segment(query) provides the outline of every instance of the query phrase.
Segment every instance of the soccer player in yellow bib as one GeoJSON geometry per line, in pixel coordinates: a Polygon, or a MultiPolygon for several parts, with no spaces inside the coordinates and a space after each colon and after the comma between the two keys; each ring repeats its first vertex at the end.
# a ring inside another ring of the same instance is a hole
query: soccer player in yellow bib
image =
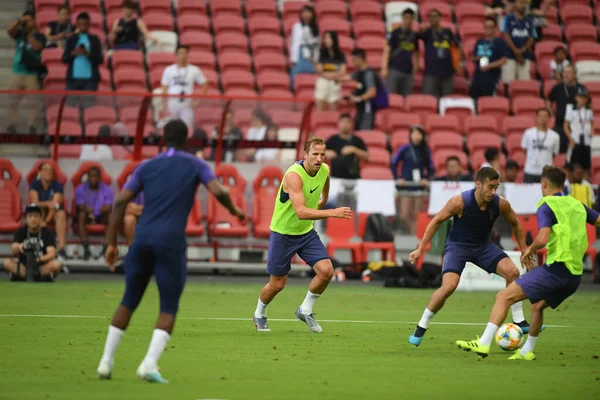
{"type": "Polygon", "coordinates": [[[328,252],[313,227],[314,220],[329,218],[341,218],[350,219],[354,216],[349,206],[328,210],[321,210],[328,200],[330,179],[328,166],[325,162],[325,144],[322,138],[312,136],[306,142],[304,148],[304,160],[298,161],[288,168],[282,180],[277,196],[270,229],[267,269],[270,279],[261,292],[253,319],[257,331],[270,331],[267,322],[266,307],[285,286],[293,257],[297,253],[306,263],[312,267],[316,275],[311,282],[305,300],[296,311],[296,317],[307,324],[310,330],[318,334],[323,331],[315,319],[313,313],[313,305],[325,290],[333,276],[334,270],[328,252]]]}
{"type": "Polygon", "coordinates": [[[533,269],[518,278],[498,294],[486,328],[481,338],[470,341],[456,341],[459,347],[485,357],[489,354],[491,343],[500,325],[506,317],[510,305],[527,298],[532,304],[529,334],[524,346],[508,359],[530,361],[536,359],[533,352],[543,321],[543,310],[548,307],[555,308],[576,291],[580,283],[582,272],[582,261],[588,245],[587,233],[585,223],[600,226],[600,215],[572,197],[563,195],[563,191],[566,175],[562,169],[552,166],[545,166],[541,176],[541,182],[543,197],[539,202],[537,212],[539,232],[536,238],[521,257],[521,261],[524,265],[543,247],[547,248],[547,260],[545,265],[533,269]]]}

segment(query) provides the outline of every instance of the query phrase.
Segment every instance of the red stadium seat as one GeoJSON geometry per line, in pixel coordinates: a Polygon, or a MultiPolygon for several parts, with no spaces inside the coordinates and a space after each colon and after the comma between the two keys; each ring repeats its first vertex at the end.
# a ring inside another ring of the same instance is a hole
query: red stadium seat
{"type": "Polygon", "coordinates": [[[112,182],[112,177],[106,171],[101,163],[94,161],[83,161],[78,167],[72,176],[71,180],[73,188],[77,188],[80,184],[87,181],[87,174],[88,170],[92,167],[97,167],[100,171],[100,177],[101,181],[110,186],[112,182]]]}
{"type": "Polygon", "coordinates": [[[327,28],[328,30],[335,31],[339,34],[337,35],[350,36],[351,34],[351,30],[349,22],[345,19],[340,19],[330,17],[319,20],[319,25],[327,28]]]}
{"type": "Polygon", "coordinates": [[[321,0],[316,2],[315,9],[317,14],[317,18],[320,20],[327,18],[342,19],[347,19],[347,15],[346,2],[339,0],[321,0]]]}
{"type": "Polygon", "coordinates": [[[308,1],[285,1],[281,4],[283,4],[283,20],[287,19],[291,17],[295,17],[299,21],[299,15],[302,8],[307,5],[312,7],[313,5],[308,1]]]}
{"type": "Polygon", "coordinates": [[[452,150],[447,149],[443,149],[438,151],[433,154],[434,167],[436,171],[444,169],[447,158],[451,156],[455,156],[459,158],[460,163],[464,170],[468,168],[467,157],[465,153],[461,151],[452,149],[452,150]]]}
{"type": "Polygon", "coordinates": [[[257,83],[258,87],[261,92],[273,89],[276,89],[289,91],[289,75],[284,72],[278,72],[267,70],[257,74],[257,83]]]}
{"type": "Polygon", "coordinates": [[[56,162],[50,159],[39,159],[34,165],[31,169],[26,176],[27,185],[29,186],[33,180],[38,179],[39,170],[43,164],[49,163],[54,169],[55,180],[62,184],[66,184],[68,178],[65,173],[61,170],[56,162]]]}
{"type": "Polygon", "coordinates": [[[183,14],[178,16],[177,21],[178,29],[180,35],[187,32],[201,32],[210,33],[210,22],[207,15],[189,14],[183,14]]]}
{"type": "Polygon", "coordinates": [[[5,180],[0,180],[0,232],[12,234],[20,227],[22,226],[21,219],[22,210],[21,199],[18,189],[11,181],[5,180]]]}
{"type": "MultiPolygon", "coordinates": [[[[61,121],[78,122],[79,120],[79,108],[74,107],[64,106],[62,114],[61,121]]],[[[49,125],[53,126],[58,118],[59,105],[52,105],[47,108],[46,113],[46,118],[49,125]]]]}
{"type": "Polygon", "coordinates": [[[538,97],[540,94],[540,88],[539,81],[535,80],[511,80],[508,85],[508,91],[509,95],[513,100],[517,97],[526,96],[531,96],[538,97]]]}
{"type": "Polygon", "coordinates": [[[108,124],[112,124],[117,120],[117,116],[114,108],[106,106],[95,106],[84,109],[84,121],[86,124],[95,122],[99,122],[108,124]]]}
{"type": "Polygon", "coordinates": [[[385,133],[381,131],[375,130],[360,130],[355,132],[355,135],[361,138],[366,145],[369,150],[374,147],[379,147],[377,148],[385,149],[387,145],[387,137],[385,133]]]}
{"type": "Polygon", "coordinates": [[[542,28],[542,39],[545,40],[558,41],[562,41],[562,29],[560,25],[556,24],[548,24],[542,28]]]}
{"type": "Polygon", "coordinates": [[[284,50],[284,46],[283,41],[280,35],[265,33],[261,33],[251,36],[250,41],[250,45],[255,57],[263,52],[272,53],[278,53],[283,54],[284,50]]]}
{"type": "Polygon", "coordinates": [[[527,96],[523,96],[512,100],[512,110],[514,115],[521,116],[531,116],[535,118],[536,113],[539,108],[545,107],[545,103],[543,99],[539,97],[527,96]]]}
{"type": "Polygon", "coordinates": [[[560,10],[560,15],[563,22],[566,26],[584,25],[588,25],[593,23],[593,15],[592,10],[589,5],[577,4],[570,4],[567,6],[563,6],[560,10]]]}
{"type": "Polygon", "coordinates": [[[465,23],[472,22],[482,24],[485,18],[485,7],[483,4],[479,4],[471,2],[468,2],[455,5],[455,12],[459,26],[465,23]]]}
{"type": "Polygon", "coordinates": [[[171,0],[139,0],[138,3],[140,9],[145,19],[145,14],[154,12],[165,13],[171,13],[171,0]]]}
{"type": "Polygon", "coordinates": [[[353,27],[355,35],[359,40],[364,37],[372,37],[379,38],[382,43],[380,46],[382,48],[385,41],[385,37],[386,29],[384,21],[378,20],[369,21],[363,20],[365,21],[358,21],[353,23],[353,27]]]}
{"type": "Polygon", "coordinates": [[[260,16],[258,17],[250,18],[248,21],[248,27],[249,31],[252,36],[263,33],[267,33],[271,34],[280,35],[281,27],[280,21],[276,17],[260,16]]]}
{"type": "Polygon", "coordinates": [[[566,48],[568,47],[562,42],[560,41],[544,40],[537,43],[535,47],[535,56],[537,60],[546,59],[554,59],[554,50],[560,46],[566,48]]]}
{"type": "Polygon", "coordinates": [[[42,51],[42,56],[41,60],[43,64],[45,64],[48,69],[52,68],[54,63],[54,65],[62,65],[62,59],[63,49],[57,48],[47,48],[42,51]]]}
{"type": "Polygon", "coordinates": [[[146,78],[145,74],[140,74],[140,70],[136,68],[128,67],[123,67],[118,69],[113,72],[113,80],[116,87],[131,86],[135,86],[146,87],[146,78]]]}
{"type": "Polygon", "coordinates": [[[168,12],[163,12],[153,11],[143,15],[144,22],[147,26],[149,31],[155,30],[164,31],[174,31],[174,21],[172,15],[168,12]]]}
{"type": "Polygon", "coordinates": [[[248,49],[248,45],[247,36],[242,33],[236,32],[224,32],[216,35],[215,39],[215,43],[218,54],[229,50],[247,53],[248,49]]]}
{"type": "Polygon", "coordinates": [[[331,218],[327,220],[326,227],[326,234],[330,239],[327,245],[327,250],[330,256],[334,257],[336,250],[341,249],[350,250],[352,254],[352,260],[353,264],[359,263],[362,258],[361,249],[361,242],[350,242],[350,239],[356,236],[355,223],[354,218],[346,219],[331,218]]]}
{"type": "Polygon", "coordinates": [[[34,2],[36,14],[37,13],[44,11],[51,11],[55,13],[55,15],[58,8],[58,7],[64,4],[64,1],[60,0],[35,0],[34,2]]]}
{"type": "Polygon", "coordinates": [[[119,190],[120,188],[121,191],[125,184],[128,180],[130,176],[134,171],[140,163],[140,162],[131,161],[126,164],[116,179],[118,184],[119,190]]]}
{"type": "Polygon", "coordinates": [[[212,18],[212,24],[215,34],[226,32],[231,32],[244,33],[245,29],[245,20],[241,16],[237,15],[228,15],[222,15],[212,18]]]}
{"type": "Polygon", "coordinates": [[[252,220],[254,228],[254,236],[260,238],[268,238],[270,234],[270,224],[273,213],[273,198],[277,197],[279,186],[283,178],[283,172],[278,166],[263,166],[253,181],[253,207],[252,220]]]}
{"type": "Polygon", "coordinates": [[[205,227],[202,221],[202,207],[199,199],[196,197],[193,204],[189,214],[186,226],[185,231],[186,236],[194,236],[198,237],[203,236],[205,231],[205,227]]]}
{"type": "Polygon", "coordinates": [[[222,72],[228,70],[234,70],[251,71],[251,61],[250,57],[247,53],[243,53],[231,51],[219,55],[218,59],[218,63],[222,72]]]}
{"type": "Polygon", "coordinates": [[[296,127],[300,126],[302,120],[303,112],[299,111],[281,110],[273,109],[271,113],[271,118],[274,124],[280,127],[296,127]]]}
{"type": "Polygon", "coordinates": [[[579,42],[571,44],[570,51],[574,62],[589,60],[600,61],[600,44],[591,42],[579,42]]]}
{"type": "MultiPolygon", "coordinates": [[[[268,71],[279,72],[283,72],[287,73],[287,58],[281,53],[268,53],[264,52],[254,56],[254,65],[257,73],[270,72],[268,71]]],[[[288,82],[289,84],[289,77],[288,82]]]]}
{"type": "Polygon", "coordinates": [[[491,147],[496,148],[501,148],[501,136],[491,133],[474,133],[467,138],[467,147],[471,154],[475,152],[480,150],[484,150],[491,147]]]}
{"type": "Polygon", "coordinates": [[[439,115],[431,115],[426,119],[425,123],[425,127],[428,133],[432,134],[438,131],[448,131],[459,132],[459,118],[454,115],[447,115],[443,116],[439,115]]]}
{"type": "Polygon", "coordinates": [[[369,61],[369,53],[372,52],[380,53],[384,51],[383,50],[385,44],[385,40],[379,37],[368,36],[370,37],[362,37],[357,40],[357,47],[361,48],[367,52],[367,58],[369,61]]]}
{"type": "Polygon", "coordinates": [[[0,181],[10,182],[17,189],[19,185],[23,175],[15,168],[12,162],[8,159],[0,158],[0,181]]]}
{"type": "Polygon", "coordinates": [[[360,169],[360,173],[361,179],[380,180],[393,180],[393,175],[389,166],[385,167],[381,166],[366,166],[360,169]]]}
{"type": "Polygon", "coordinates": [[[397,152],[397,151],[400,147],[409,143],[409,131],[407,130],[396,130],[398,131],[393,131],[390,136],[390,146],[392,150],[393,153],[397,152]]]}
{"type": "Polygon", "coordinates": [[[349,53],[356,47],[354,39],[348,36],[338,36],[338,43],[340,50],[345,53],[349,53]]]}
{"type": "Polygon", "coordinates": [[[337,129],[339,116],[338,112],[334,111],[314,111],[311,119],[314,129],[328,128],[333,129],[337,129]]]}
{"type": "Polygon", "coordinates": [[[500,132],[500,128],[497,123],[497,120],[493,116],[487,115],[476,115],[467,117],[464,122],[465,130],[465,134],[468,136],[476,132],[489,132],[498,133],[500,132]]]}
{"type": "Polygon", "coordinates": [[[477,105],[478,107],[478,113],[481,115],[488,115],[492,116],[496,118],[497,124],[496,126],[500,126],[504,118],[509,115],[509,103],[508,99],[502,97],[492,96],[486,96],[478,99],[477,105]]]}
{"type": "Polygon", "coordinates": [[[360,1],[362,2],[353,2],[349,8],[352,19],[354,23],[361,21],[378,21],[382,19],[382,8],[380,3],[376,2],[360,1]]]}
{"type": "Polygon", "coordinates": [[[406,111],[410,113],[414,113],[422,116],[434,114],[438,114],[438,109],[437,98],[431,95],[419,94],[414,94],[406,97],[406,111]]]}
{"type": "Polygon", "coordinates": [[[510,135],[508,135],[505,140],[505,147],[509,154],[513,154],[521,149],[522,151],[521,146],[522,135],[514,134],[510,135]]]}
{"type": "Polygon", "coordinates": [[[525,130],[535,126],[535,117],[529,116],[506,116],[503,121],[503,131],[506,137],[507,138],[514,135],[521,137],[525,130]]]}
{"type": "MultiPolygon", "coordinates": [[[[395,247],[394,242],[365,242],[363,239],[362,246],[362,258],[361,262],[366,262],[369,258],[369,252],[375,250],[381,251],[381,259],[386,260],[395,261],[395,247]]],[[[359,237],[364,239],[367,227],[367,220],[370,214],[364,213],[358,213],[358,228],[357,232],[358,236],[359,237]]]]}
{"type": "Polygon", "coordinates": [[[211,71],[216,69],[216,58],[213,52],[207,51],[194,50],[189,53],[188,59],[190,64],[197,66],[204,72],[206,70],[211,70],[211,71]]]}
{"type": "Polygon", "coordinates": [[[436,9],[441,13],[441,20],[444,22],[452,22],[452,11],[451,7],[448,3],[433,1],[427,1],[427,2],[420,4],[419,11],[421,18],[421,20],[426,21],[428,16],[429,12],[436,9]]]}
{"type": "Polygon", "coordinates": [[[368,154],[369,158],[364,167],[373,167],[371,166],[380,167],[384,167],[389,168],[391,160],[391,156],[389,152],[385,149],[381,147],[372,147],[367,144],[368,150],[368,154]]]}
{"type": "Polygon", "coordinates": [[[177,5],[177,15],[180,17],[184,15],[206,15],[207,5],[205,1],[191,0],[178,0],[174,3],[177,5]]]}
{"type": "Polygon", "coordinates": [[[250,20],[257,17],[277,17],[277,1],[253,0],[247,0],[245,4],[245,8],[247,16],[250,20]]]}
{"type": "Polygon", "coordinates": [[[143,53],[141,51],[133,50],[121,50],[113,52],[111,59],[112,68],[117,69],[123,66],[136,68],[143,69],[144,65],[143,53]]]}
{"type": "Polygon", "coordinates": [[[214,0],[210,1],[210,5],[213,18],[216,17],[226,15],[240,16],[242,12],[241,1],[239,0],[214,0]]]}
{"type": "Polygon", "coordinates": [[[221,82],[225,91],[236,88],[240,88],[254,90],[254,76],[251,72],[238,70],[229,70],[221,73],[221,82]]]}
{"type": "MultiPolygon", "coordinates": [[[[79,122],[63,121],[60,127],[60,135],[73,136],[82,136],[82,128],[79,122]]],[[[56,126],[48,126],[48,134],[55,135],[56,131],[56,126]]]]}
{"type": "Polygon", "coordinates": [[[315,84],[316,84],[317,76],[312,74],[301,74],[294,76],[294,86],[296,93],[297,93],[303,90],[308,91],[314,92],[315,84]]]}
{"type": "Polygon", "coordinates": [[[565,35],[569,43],[580,42],[597,42],[597,38],[598,32],[597,27],[593,25],[588,25],[579,24],[567,26],[565,31],[565,35]]]}
{"type": "MultiPolygon", "coordinates": [[[[217,202],[215,198],[210,196],[208,206],[208,213],[207,217],[209,225],[209,234],[214,237],[247,237],[249,232],[248,226],[241,224],[236,217],[231,216],[227,210],[217,202]]],[[[215,175],[219,181],[229,189],[233,203],[244,210],[248,209],[247,208],[244,192],[246,185],[246,181],[239,173],[235,166],[228,164],[221,164],[214,169],[215,175]]]]}
{"type": "Polygon", "coordinates": [[[396,94],[389,94],[388,98],[389,102],[389,108],[398,111],[404,111],[405,109],[404,101],[404,97],[400,95],[396,94]]]}
{"type": "Polygon", "coordinates": [[[428,140],[428,144],[433,154],[434,153],[443,149],[451,150],[462,151],[463,147],[463,137],[458,132],[448,131],[439,131],[434,134],[430,134],[428,140]]]}
{"type": "Polygon", "coordinates": [[[394,113],[389,115],[387,123],[388,123],[388,129],[391,131],[404,130],[408,131],[411,126],[421,124],[421,120],[420,116],[414,113],[406,113],[400,112],[398,113],[394,113]]]}

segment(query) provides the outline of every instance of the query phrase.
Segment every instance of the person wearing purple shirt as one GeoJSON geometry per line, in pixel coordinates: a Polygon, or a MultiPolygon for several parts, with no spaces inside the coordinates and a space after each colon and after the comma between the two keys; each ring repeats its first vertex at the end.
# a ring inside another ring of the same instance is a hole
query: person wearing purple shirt
{"type": "MultiPolygon", "coordinates": [[[[109,216],[111,211],[114,194],[112,188],[101,181],[101,173],[99,167],[90,167],[87,173],[88,178],[87,182],[81,184],[76,188],[75,193],[77,212],[77,221],[79,230],[79,234],[83,244],[84,253],[83,260],[88,260],[91,256],[91,252],[89,248],[87,224],[96,224],[107,225],[109,216]]],[[[101,256],[105,253],[106,247],[106,243],[102,251],[101,256]]]]}
{"type": "Polygon", "coordinates": [[[124,229],[124,233],[127,241],[127,245],[131,247],[135,233],[135,229],[139,218],[142,214],[144,206],[143,198],[144,196],[143,192],[140,192],[128,205],[126,211],[123,222],[124,229]]]}
{"type": "Polygon", "coordinates": [[[157,363],[171,335],[179,305],[179,300],[184,287],[187,273],[185,228],[200,183],[204,184],[210,193],[242,223],[246,218],[244,211],[234,205],[227,189],[219,183],[208,163],[187,152],[188,127],[181,119],[168,122],[164,128],[164,144],[167,150],[158,156],[139,165],[115,201],[108,226],[106,262],[113,272],[119,255],[116,245],[118,229],[125,215],[128,204],[143,191],[144,195],[144,208],[137,225],[134,239],[125,259],[126,289],[120,305],[114,314],[109,329],[102,358],[97,369],[99,379],[111,379],[115,352],[135,310],[139,304],[152,275],[155,275],[160,297],[160,311],[147,354],[137,370],[137,377],[151,382],[166,383],[158,370],[157,363]]]}

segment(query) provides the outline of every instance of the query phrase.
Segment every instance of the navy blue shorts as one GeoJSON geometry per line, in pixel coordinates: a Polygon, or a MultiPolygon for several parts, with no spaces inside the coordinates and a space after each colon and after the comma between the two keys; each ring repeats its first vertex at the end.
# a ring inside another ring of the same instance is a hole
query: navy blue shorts
{"type": "Polygon", "coordinates": [[[180,251],[154,244],[139,243],[134,240],[125,258],[125,267],[126,289],[121,304],[133,311],[139,304],[152,275],[155,275],[160,297],[160,312],[175,315],[178,310],[179,300],[185,285],[187,273],[186,256],[185,251],[180,251]]]}
{"type": "Polygon", "coordinates": [[[466,262],[471,262],[479,267],[489,273],[496,273],[496,269],[499,262],[504,258],[508,258],[507,254],[491,241],[481,244],[463,244],[451,242],[447,242],[444,252],[444,256],[442,270],[442,274],[449,272],[453,272],[460,275],[464,269],[466,262]]]}
{"type": "Polygon", "coordinates": [[[581,280],[581,275],[572,275],[563,263],[555,263],[551,265],[545,265],[535,268],[516,279],[515,283],[521,287],[525,294],[532,304],[544,300],[550,307],[555,308],[559,306],[564,300],[576,292],[581,280]]]}
{"type": "Polygon", "coordinates": [[[288,275],[291,268],[291,261],[296,253],[309,265],[312,267],[319,261],[330,258],[328,253],[319,236],[314,229],[303,235],[285,235],[270,231],[267,265],[267,273],[271,275],[280,276],[288,275]]]}

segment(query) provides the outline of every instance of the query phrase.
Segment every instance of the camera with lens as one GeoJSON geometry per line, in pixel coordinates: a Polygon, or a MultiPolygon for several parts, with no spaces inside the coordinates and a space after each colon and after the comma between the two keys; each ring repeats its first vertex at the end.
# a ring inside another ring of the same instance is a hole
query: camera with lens
{"type": "Polygon", "coordinates": [[[38,254],[41,252],[37,244],[27,240],[23,244],[23,254],[25,255],[26,263],[25,261],[26,273],[26,281],[31,282],[40,281],[40,266],[38,262],[38,254]]]}

